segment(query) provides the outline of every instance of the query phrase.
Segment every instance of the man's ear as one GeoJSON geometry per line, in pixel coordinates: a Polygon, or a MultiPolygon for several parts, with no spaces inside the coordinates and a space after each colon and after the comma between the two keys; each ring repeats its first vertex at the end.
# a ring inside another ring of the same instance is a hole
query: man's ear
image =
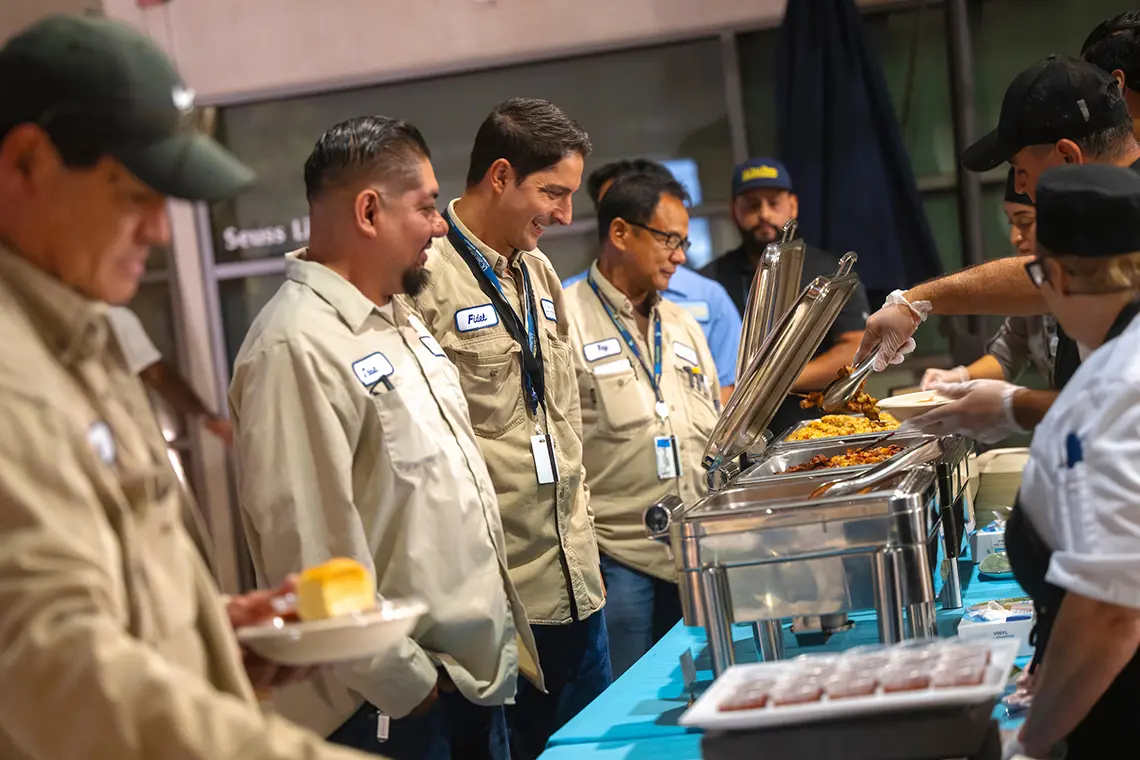
{"type": "Polygon", "coordinates": [[[373,188],[368,188],[363,190],[355,196],[353,207],[355,224],[358,230],[369,237],[376,237],[379,231],[380,218],[382,199],[379,193],[373,188]]]}
{"type": "Polygon", "coordinates": [[[1055,147],[1056,151],[1060,154],[1065,164],[1081,164],[1085,163],[1082,149],[1074,141],[1067,139],[1062,139],[1056,143],[1055,147]]]}
{"type": "Polygon", "coordinates": [[[505,159],[501,158],[494,161],[488,171],[488,177],[490,181],[492,190],[497,194],[501,194],[510,182],[514,181],[514,173],[513,168],[510,163],[505,159]]]}
{"type": "Polygon", "coordinates": [[[1121,69],[1116,69],[1112,71],[1112,76],[1115,78],[1122,93],[1126,90],[1126,75],[1121,69]]]}
{"type": "Polygon", "coordinates": [[[628,249],[631,235],[633,234],[633,228],[624,219],[616,218],[611,221],[609,232],[609,242],[617,249],[623,252],[628,249]]]}

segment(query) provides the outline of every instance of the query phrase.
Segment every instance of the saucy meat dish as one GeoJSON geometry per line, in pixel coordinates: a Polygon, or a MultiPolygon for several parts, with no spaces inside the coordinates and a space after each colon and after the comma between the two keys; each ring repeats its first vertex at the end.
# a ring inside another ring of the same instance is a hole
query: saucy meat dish
{"type": "Polygon", "coordinates": [[[789,473],[819,470],[833,468],[857,466],[878,463],[886,460],[905,450],[903,446],[891,444],[884,446],[865,449],[850,449],[844,454],[829,456],[825,454],[816,455],[807,462],[790,467],[785,472],[789,473]]]}

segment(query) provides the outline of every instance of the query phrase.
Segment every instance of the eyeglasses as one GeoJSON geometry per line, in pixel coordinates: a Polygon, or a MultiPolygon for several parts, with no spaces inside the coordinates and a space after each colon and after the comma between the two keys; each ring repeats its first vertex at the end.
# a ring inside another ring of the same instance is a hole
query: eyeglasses
{"type": "Polygon", "coordinates": [[[690,248],[692,243],[687,237],[683,237],[676,233],[668,232],[643,224],[626,220],[631,225],[645,230],[662,239],[667,249],[672,250],[680,250],[686,254],[690,248]]]}
{"type": "Polygon", "coordinates": [[[1048,280],[1048,274],[1045,268],[1043,259],[1039,258],[1035,258],[1024,265],[1029,278],[1036,288],[1041,288],[1048,280]]]}

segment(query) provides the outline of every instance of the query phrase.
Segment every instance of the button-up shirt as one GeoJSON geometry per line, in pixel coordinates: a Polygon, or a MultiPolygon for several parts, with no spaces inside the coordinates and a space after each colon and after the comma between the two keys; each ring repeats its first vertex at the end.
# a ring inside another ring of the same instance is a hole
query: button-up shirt
{"type": "MultiPolygon", "coordinates": [[[[717,369],[719,383],[723,387],[734,385],[742,327],[741,314],[722,284],[681,265],[675,271],[666,290],[661,293],[662,297],[684,308],[697,322],[704,333],[717,369]]],[[[564,290],[586,278],[589,270],[585,270],[563,281],[564,290]]]]}
{"type": "Polygon", "coordinates": [[[561,285],[549,260],[539,251],[516,252],[508,259],[480,241],[455,213],[453,200],[448,210],[458,230],[477,248],[498,276],[506,301],[522,316],[522,266],[527,267],[534,290],[538,337],[544,361],[546,409],[532,415],[524,396],[519,346],[498,318],[467,264],[446,238],[435,239],[428,253],[429,282],[415,301],[429,328],[458,369],[473,424],[497,494],[507,543],[508,564],[533,624],[563,624],[589,616],[603,607],[604,599],[598,552],[582,465],[581,414],[561,285]],[[539,430],[551,436],[560,480],[539,485],[530,440],[539,430]]]}
{"type": "Polygon", "coordinates": [[[1054,585],[1092,599],[1140,610],[1140,318],[1134,319],[1121,335],[1096,350],[1082,363],[1035,430],[1018,503],[1052,552],[1046,579],[1054,585]]]}
{"type": "Polygon", "coordinates": [[[350,760],[360,755],[325,745],[316,735],[259,711],[218,591],[180,521],[188,495],[180,486],[167,458],[165,443],[147,397],[110,334],[105,305],[91,301],[10,252],[0,249],[0,339],[5,347],[0,369],[0,648],[0,757],[13,760],[95,757],[128,760],[161,757],[213,760],[311,758],[350,760]]]}
{"type": "Polygon", "coordinates": [[[664,545],[647,539],[643,518],[646,507],[667,494],[678,495],[686,504],[693,504],[707,492],[701,459],[719,414],[719,388],[715,365],[701,329],[685,309],[667,300],[659,300],[651,312],[647,335],[639,329],[631,302],[601,274],[595,261],[589,274],[615,315],[633,339],[650,373],[654,370],[655,322],[659,318],[662,329],[661,394],[670,411],[664,420],[659,417],[651,379],[624,340],[587,280],[577,282],[565,292],[583,415],[584,459],[601,551],[634,568],[666,580],[675,580],[675,568],[664,545]],[[658,478],[656,438],[674,437],[682,470],[679,477],[658,478]]]}
{"type": "Polygon", "coordinates": [[[518,668],[517,631],[534,653],[525,613],[508,576],[502,530],[494,490],[474,436],[456,370],[407,303],[397,297],[381,309],[332,269],[304,258],[304,250],[287,256],[286,281],[256,318],[236,359],[229,400],[236,425],[241,507],[259,583],[277,584],[288,574],[339,556],[359,560],[375,575],[379,593],[386,598],[421,596],[430,608],[407,639],[384,655],[338,667],[309,693],[323,700],[323,709],[298,697],[299,688],[278,701],[285,715],[330,733],[366,699],[390,716],[402,717],[418,705],[436,683],[439,662],[469,702],[488,705],[505,704],[515,693],[518,668]]]}
{"type": "Polygon", "coordinates": [[[986,353],[992,355],[998,361],[1006,380],[1015,381],[1030,363],[1049,382],[1053,378],[1058,339],[1056,318],[1050,314],[1020,317],[1008,317],[986,346],[986,353]]]}

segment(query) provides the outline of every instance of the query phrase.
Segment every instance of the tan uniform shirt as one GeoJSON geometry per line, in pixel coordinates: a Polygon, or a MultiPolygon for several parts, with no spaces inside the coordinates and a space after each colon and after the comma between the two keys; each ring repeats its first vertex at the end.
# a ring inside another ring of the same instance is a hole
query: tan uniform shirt
{"type": "Polygon", "coordinates": [[[138,316],[130,308],[119,306],[108,307],[108,317],[112,332],[117,340],[130,372],[137,375],[162,359],[161,353],[150,339],[138,316]]]}
{"type": "Polygon", "coordinates": [[[287,281],[254,321],[236,360],[229,401],[236,425],[241,509],[260,584],[276,584],[288,574],[337,556],[356,558],[376,574],[379,594],[389,599],[416,595],[426,600],[430,610],[399,648],[370,660],[337,667],[318,686],[319,700],[279,699],[283,714],[329,734],[366,699],[392,717],[404,716],[424,699],[437,680],[439,662],[468,701],[499,706],[514,697],[518,670],[517,630],[533,653],[531,632],[507,571],[503,536],[494,490],[474,437],[456,370],[406,302],[395,299],[381,310],[331,268],[303,259],[303,251],[286,257],[287,281]]]}
{"type": "MultiPolygon", "coordinates": [[[[675,580],[675,569],[664,545],[647,539],[643,518],[646,507],[667,494],[676,494],[689,505],[707,493],[702,460],[705,447],[718,417],[719,384],[711,353],[701,328],[684,308],[662,299],[654,310],[662,325],[662,395],[670,410],[663,421],[655,410],[656,399],[650,379],[585,279],[566,289],[566,306],[570,319],[575,362],[582,399],[585,464],[601,551],[626,565],[666,580],[675,580]],[[655,438],[671,436],[676,438],[682,476],[663,480],[658,477],[655,438]],[[700,370],[701,381],[691,372],[694,367],[700,370]]],[[[631,302],[600,274],[596,261],[589,272],[611,309],[635,341],[645,363],[652,373],[655,329],[652,314],[647,335],[639,329],[631,302]]]]}
{"type": "Polygon", "coordinates": [[[517,253],[510,261],[478,240],[454,213],[454,201],[448,206],[457,228],[480,250],[499,277],[506,298],[520,316],[523,312],[521,266],[527,266],[535,293],[539,338],[545,366],[547,420],[540,407],[536,420],[524,399],[519,346],[493,311],[470,269],[446,238],[437,239],[429,250],[427,268],[431,279],[415,301],[429,328],[458,368],[472,421],[499,500],[512,578],[524,601],[532,624],[566,624],[576,617],[583,620],[601,608],[604,602],[598,554],[582,464],[581,417],[561,285],[548,259],[539,250],[517,253]],[[552,435],[560,481],[540,486],[530,445],[537,428],[552,435]]]}
{"type": "Polygon", "coordinates": [[[141,385],[110,338],[105,306],[88,300],[8,251],[0,250],[0,440],[0,684],[0,756],[6,760],[78,758],[224,760],[321,758],[348,760],[365,756],[325,745],[318,737],[281,719],[262,716],[243,669],[240,652],[215,587],[179,520],[184,496],[166,457],[165,444],[141,385]]]}

